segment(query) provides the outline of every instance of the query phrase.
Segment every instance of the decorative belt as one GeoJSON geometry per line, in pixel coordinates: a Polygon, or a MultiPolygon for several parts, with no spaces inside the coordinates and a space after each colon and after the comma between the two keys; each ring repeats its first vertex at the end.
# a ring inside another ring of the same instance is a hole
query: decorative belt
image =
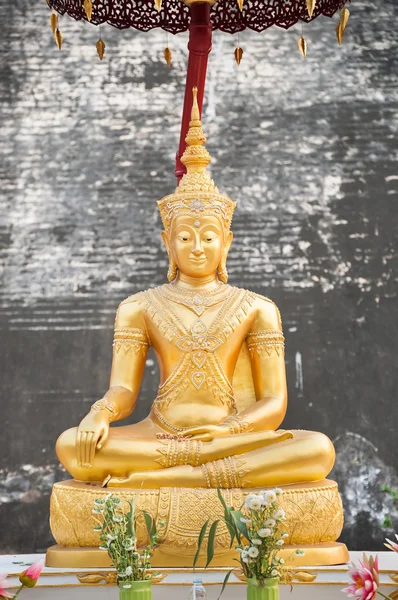
{"type": "Polygon", "coordinates": [[[159,410],[154,403],[153,407],[152,408],[152,412],[156,418],[164,427],[172,432],[177,433],[181,433],[190,429],[192,428],[190,427],[183,427],[177,426],[168,421],[159,410]]]}

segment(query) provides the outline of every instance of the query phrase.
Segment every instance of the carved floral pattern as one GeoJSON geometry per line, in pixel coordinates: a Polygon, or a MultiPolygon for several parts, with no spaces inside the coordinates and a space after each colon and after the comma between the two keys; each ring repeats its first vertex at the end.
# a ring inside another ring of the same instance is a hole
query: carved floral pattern
{"type": "MultiPolygon", "coordinates": [[[[222,508],[215,489],[163,488],[159,490],[143,490],[138,493],[138,509],[146,511],[158,521],[165,519],[166,525],[159,532],[162,542],[162,551],[186,550],[190,556],[196,552],[199,531],[207,518],[213,519],[222,518],[222,508]]],[[[287,515],[286,530],[290,534],[289,543],[303,545],[334,542],[340,535],[343,524],[343,512],[337,484],[328,480],[300,486],[285,486],[281,504],[287,515]]],[[[91,513],[94,499],[107,495],[108,490],[98,486],[68,481],[54,484],[51,500],[51,530],[58,544],[62,546],[97,546],[99,542],[98,533],[93,531],[94,517],[91,513]]],[[[224,489],[222,493],[228,505],[240,506],[251,489],[224,489]]],[[[226,527],[220,522],[216,540],[216,549],[227,552],[229,548],[229,536],[226,527]]],[[[130,499],[137,494],[135,490],[118,490],[118,496],[125,499],[130,499]]],[[[146,538],[145,527],[142,522],[137,532],[139,540],[146,538]]]]}
{"type": "MultiPolygon", "coordinates": [[[[306,22],[311,20],[321,15],[331,17],[346,4],[347,0],[317,0],[312,19],[308,16],[305,0],[244,0],[242,13],[236,0],[218,0],[211,8],[211,19],[214,30],[218,29],[230,33],[235,33],[248,28],[258,32],[262,31],[274,25],[288,29],[300,20],[306,22]]],[[[189,8],[180,0],[163,0],[160,12],[158,12],[154,0],[94,0],[92,7],[91,23],[97,25],[106,22],[119,29],[123,29],[131,27],[143,31],[147,31],[159,27],[174,34],[188,30],[190,18],[189,8]]],[[[87,19],[82,0],[47,0],[49,7],[54,9],[61,14],[67,13],[76,20],[87,19]]]]}

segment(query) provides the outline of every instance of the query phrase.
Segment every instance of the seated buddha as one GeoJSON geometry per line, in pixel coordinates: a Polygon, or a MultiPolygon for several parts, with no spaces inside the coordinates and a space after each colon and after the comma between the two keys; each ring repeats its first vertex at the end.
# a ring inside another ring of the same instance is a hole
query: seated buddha
{"type": "Polygon", "coordinates": [[[212,158],[206,150],[195,90],[186,148],[182,161],[187,169],[174,194],[165,197],[158,203],[164,227],[162,238],[169,257],[168,283],[131,296],[121,303],[116,315],[110,388],[103,397],[93,405],[78,427],[65,431],[57,440],[57,455],[64,466],[77,482],[101,482],[103,486],[139,489],[180,488],[251,488],[319,481],[325,478],[333,467],[335,454],[331,441],[324,434],[308,431],[288,431],[279,429],[286,413],[287,397],[284,357],[284,339],[280,314],[275,304],[266,297],[228,284],[227,259],[233,236],[230,229],[235,202],[219,192],[206,169],[212,158]],[[139,423],[113,428],[109,424],[129,417],[136,405],[149,347],[154,348],[160,369],[160,385],[149,416],[139,423]]]}

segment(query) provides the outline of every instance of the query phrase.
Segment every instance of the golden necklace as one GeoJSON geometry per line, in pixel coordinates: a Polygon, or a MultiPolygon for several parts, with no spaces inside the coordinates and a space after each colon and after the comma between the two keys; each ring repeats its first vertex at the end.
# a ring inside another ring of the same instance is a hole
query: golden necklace
{"type": "Polygon", "coordinates": [[[186,288],[178,286],[177,284],[165,284],[162,288],[163,293],[167,299],[184,306],[195,313],[197,316],[201,316],[209,308],[225,300],[226,297],[230,294],[231,288],[229,285],[223,284],[221,283],[217,288],[206,291],[199,292],[195,290],[190,290],[186,288]]]}

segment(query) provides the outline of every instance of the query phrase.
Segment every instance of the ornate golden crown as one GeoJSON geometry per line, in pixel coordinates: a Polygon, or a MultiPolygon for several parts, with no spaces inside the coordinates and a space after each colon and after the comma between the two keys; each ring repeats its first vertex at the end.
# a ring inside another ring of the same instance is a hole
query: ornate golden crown
{"type": "Polygon", "coordinates": [[[197,100],[197,88],[193,88],[193,102],[189,130],[186,137],[187,146],[181,159],[187,170],[176,189],[175,193],[166,196],[157,203],[160,211],[163,224],[166,231],[170,231],[173,219],[177,216],[185,214],[192,216],[210,215],[219,218],[225,233],[229,231],[236,203],[227,196],[220,193],[206,170],[207,165],[211,162],[211,157],[204,145],[206,138],[203,132],[197,100]]]}

